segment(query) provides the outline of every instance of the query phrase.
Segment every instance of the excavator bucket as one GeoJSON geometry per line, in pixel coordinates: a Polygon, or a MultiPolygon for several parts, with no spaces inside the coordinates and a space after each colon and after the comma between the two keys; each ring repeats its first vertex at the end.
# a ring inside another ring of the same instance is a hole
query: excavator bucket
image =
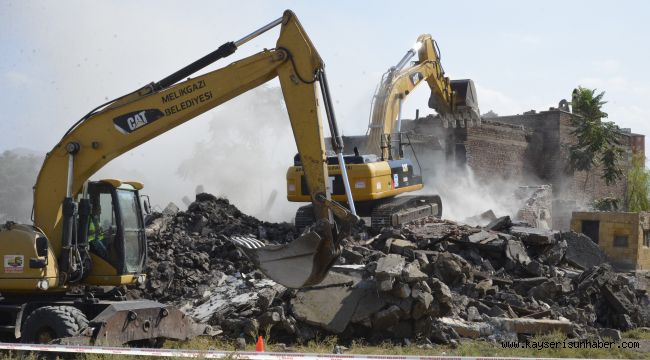
{"type": "Polygon", "coordinates": [[[246,237],[238,236],[229,238],[237,247],[241,249],[254,264],[259,269],[269,278],[282,285],[289,288],[299,288],[318,284],[324,279],[340,252],[339,248],[330,240],[315,231],[311,231],[304,234],[290,243],[281,245],[267,245],[251,236],[246,237]]]}
{"type": "MultiPolygon", "coordinates": [[[[461,80],[451,80],[450,83],[452,91],[454,95],[454,110],[452,113],[442,114],[441,115],[445,127],[454,127],[477,126],[481,124],[481,120],[476,91],[473,81],[470,79],[463,79],[461,80]]],[[[434,101],[432,97],[429,102],[434,101]]]]}

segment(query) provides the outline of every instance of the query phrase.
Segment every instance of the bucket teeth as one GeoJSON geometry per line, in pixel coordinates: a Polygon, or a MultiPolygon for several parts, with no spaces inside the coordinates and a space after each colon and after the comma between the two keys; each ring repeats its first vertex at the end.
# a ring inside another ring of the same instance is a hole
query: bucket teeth
{"type": "Polygon", "coordinates": [[[247,236],[234,236],[229,238],[230,241],[237,246],[248,249],[255,249],[260,248],[266,246],[263,242],[255,238],[251,235],[247,236]]]}

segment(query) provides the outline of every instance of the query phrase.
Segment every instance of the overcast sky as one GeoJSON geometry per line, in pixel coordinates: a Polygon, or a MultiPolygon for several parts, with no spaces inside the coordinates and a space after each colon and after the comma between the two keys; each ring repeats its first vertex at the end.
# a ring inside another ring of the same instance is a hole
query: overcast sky
{"type": "MultiPolygon", "coordinates": [[[[22,147],[45,151],[50,149],[68,127],[96,105],[163,77],[228,41],[235,40],[281,15],[286,7],[294,10],[325,61],[339,124],[345,135],[365,133],[372,93],[383,72],[398,61],[420,33],[431,33],[442,51],[442,62],[449,78],[472,78],[477,86],[480,108],[483,113],[492,110],[501,115],[517,114],[532,109],[543,110],[570,96],[572,89],[579,85],[606,91],[606,111],[614,122],[644,135],[650,132],[649,114],[650,78],[647,67],[650,62],[649,26],[650,3],[643,1],[386,1],[21,1],[0,0],[0,109],[0,150],[22,147]]],[[[190,157],[195,142],[205,140],[207,124],[214,115],[209,113],[146,144],[126,155],[133,166],[167,166],[170,178],[176,175],[166,158],[190,157]],[[150,154],[160,154],[157,161],[150,154]]],[[[248,43],[234,55],[211,69],[274,45],[278,30],[248,43]]],[[[413,116],[416,108],[426,115],[427,88],[422,87],[406,100],[405,117],[413,116]]]]}

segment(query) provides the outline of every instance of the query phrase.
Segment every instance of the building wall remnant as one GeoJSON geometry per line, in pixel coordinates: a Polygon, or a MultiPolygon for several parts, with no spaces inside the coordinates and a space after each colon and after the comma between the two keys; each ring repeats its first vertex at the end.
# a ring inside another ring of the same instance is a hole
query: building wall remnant
{"type": "Polygon", "coordinates": [[[597,166],[588,172],[571,170],[569,162],[570,148],[577,141],[571,125],[572,114],[568,111],[568,107],[561,104],[559,108],[551,108],[547,111],[538,112],[531,110],[521,115],[501,116],[492,115],[483,119],[481,126],[458,128],[444,128],[438,118],[430,115],[416,120],[402,122],[404,130],[413,134],[425,134],[437,136],[442,141],[437,152],[423,144],[414,147],[418,153],[423,152],[436,153],[450,162],[460,165],[468,164],[480,180],[488,182],[501,181],[505,179],[520,185],[547,184],[552,186],[555,199],[553,229],[568,230],[569,226],[568,216],[572,211],[588,209],[596,199],[609,198],[618,199],[621,211],[626,209],[626,175],[631,166],[631,159],[634,154],[645,154],[645,137],[627,130],[621,132],[623,155],[620,164],[623,170],[623,178],[608,186],[601,176],[603,167],[597,166]]]}
{"type": "Polygon", "coordinates": [[[571,230],[584,233],[597,243],[601,249],[605,252],[615,266],[622,270],[650,270],[650,213],[643,212],[639,213],[625,212],[574,212],[571,221],[571,230]]]}
{"type": "Polygon", "coordinates": [[[515,216],[515,220],[520,220],[525,222],[534,227],[542,229],[552,229],[553,197],[553,193],[551,185],[540,185],[538,186],[520,186],[517,190],[515,195],[517,199],[524,200],[523,204],[515,216]]]}

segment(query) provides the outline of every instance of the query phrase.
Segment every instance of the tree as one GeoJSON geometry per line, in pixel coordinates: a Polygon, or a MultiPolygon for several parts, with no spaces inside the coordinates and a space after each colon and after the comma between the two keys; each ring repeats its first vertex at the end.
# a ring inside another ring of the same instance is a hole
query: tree
{"type": "Polygon", "coordinates": [[[623,171],[619,164],[622,153],[620,128],[612,122],[605,122],[601,120],[609,115],[601,110],[602,106],[606,103],[603,99],[605,92],[596,95],[596,89],[590,89],[579,87],[573,91],[572,100],[572,110],[571,125],[575,128],[571,133],[576,136],[578,142],[570,147],[570,165],[573,170],[582,171],[589,171],[600,164],[603,168],[601,176],[607,185],[612,184],[623,177],[623,171]]]}
{"type": "Polygon", "coordinates": [[[633,156],[631,169],[628,171],[627,182],[627,195],[628,210],[633,212],[648,211],[650,210],[650,201],[649,197],[650,189],[650,172],[645,167],[645,160],[641,153],[633,156]]]}

